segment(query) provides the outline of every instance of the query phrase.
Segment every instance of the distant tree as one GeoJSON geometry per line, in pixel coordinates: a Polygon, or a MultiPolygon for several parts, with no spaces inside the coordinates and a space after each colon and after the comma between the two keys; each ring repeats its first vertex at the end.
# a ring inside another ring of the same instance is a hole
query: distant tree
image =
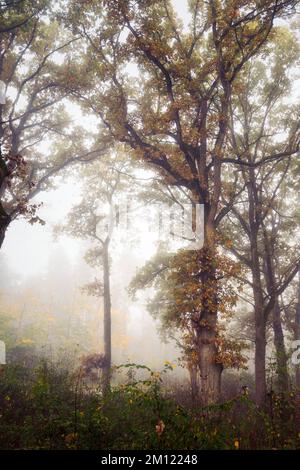
{"type": "Polygon", "coordinates": [[[293,112],[291,117],[291,108],[287,109],[285,101],[291,92],[292,82],[292,69],[299,58],[299,46],[295,37],[288,28],[278,28],[269,46],[268,55],[262,60],[252,60],[245,68],[240,78],[240,93],[231,103],[231,119],[228,155],[223,161],[234,163],[236,169],[231,177],[231,167],[227,169],[229,177],[222,194],[223,202],[227,208],[229,216],[221,227],[229,236],[229,249],[252,274],[246,279],[252,290],[252,297],[254,302],[256,399],[259,404],[264,403],[266,395],[266,332],[268,321],[273,318],[274,342],[276,352],[279,387],[282,392],[288,390],[288,379],[287,356],[281,319],[280,297],[285,291],[297,273],[300,265],[299,252],[291,248],[295,243],[298,247],[300,241],[297,236],[298,223],[292,202],[299,187],[294,175],[298,173],[298,161],[300,139],[299,124],[299,103],[291,104],[293,112]]]}
{"type": "MultiPolygon", "coordinates": [[[[300,275],[299,273],[298,288],[298,292],[297,301],[294,319],[293,326],[294,339],[295,341],[299,341],[300,335],[300,275]]],[[[295,383],[298,390],[300,390],[300,364],[295,364],[295,383]]]]}
{"type": "Polygon", "coordinates": [[[114,156],[110,155],[98,162],[91,164],[85,168],[83,180],[82,200],[72,208],[64,225],[56,229],[56,233],[63,232],[73,237],[87,240],[92,246],[86,251],[85,260],[90,266],[102,270],[102,279],[97,278],[84,286],[84,291],[90,295],[103,298],[103,332],[104,348],[103,369],[103,393],[107,393],[110,387],[110,383],[112,359],[112,322],[110,267],[110,247],[114,228],[117,222],[114,215],[115,206],[117,202],[116,197],[123,193],[126,179],[126,169],[128,162],[123,154],[117,152],[114,156]]]}

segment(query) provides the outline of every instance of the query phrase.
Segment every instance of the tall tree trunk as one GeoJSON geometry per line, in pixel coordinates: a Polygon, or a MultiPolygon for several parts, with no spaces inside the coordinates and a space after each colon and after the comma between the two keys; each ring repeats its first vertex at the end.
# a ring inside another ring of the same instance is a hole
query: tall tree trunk
{"type": "Polygon", "coordinates": [[[208,238],[209,242],[202,249],[202,271],[201,275],[202,293],[202,308],[200,314],[200,320],[197,329],[197,347],[199,360],[200,380],[200,398],[203,405],[207,405],[218,402],[220,398],[221,388],[221,376],[223,368],[222,364],[217,362],[218,349],[217,346],[217,317],[218,313],[217,290],[217,284],[215,273],[215,249],[213,245],[213,238],[208,238]]]}
{"type": "Polygon", "coordinates": [[[1,249],[5,236],[7,228],[11,221],[11,218],[9,214],[7,214],[2,204],[2,201],[7,183],[8,171],[7,166],[2,156],[1,149],[1,136],[2,132],[0,127],[0,249],[1,249]]]}
{"type": "Polygon", "coordinates": [[[250,168],[249,173],[249,180],[247,184],[249,201],[249,235],[251,251],[251,266],[253,285],[254,308],[255,330],[255,398],[256,404],[260,407],[264,407],[266,399],[266,327],[267,319],[264,306],[264,297],[261,277],[260,256],[258,248],[258,232],[260,224],[260,214],[258,208],[258,197],[256,183],[256,177],[254,168],[250,168]]]}
{"type": "Polygon", "coordinates": [[[213,184],[210,188],[208,165],[207,130],[208,103],[206,99],[202,101],[201,112],[201,144],[196,155],[198,162],[198,181],[195,201],[204,205],[204,246],[201,250],[203,254],[201,279],[202,289],[207,292],[202,296],[202,306],[199,321],[196,327],[197,337],[197,349],[198,353],[201,385],[201,400],[204,405],[218,402],[221,394],[221,378],[223,365],[217,362],[218,348],[217,349],[218,291],[215,262],[217,245],[216,240],[217,217],[221,193],[221,156],[224,151],[224,145],[229,119],[228,115],[231,91],[231,85],[226,76],[222,55],[216,36],[213,37],[219,54],[218,63],[223,92],[221,99],[221,109],[219,123],[219,128],[212,154],[214,172],[213,177],[213,184]]]}
{"type": "Polygon", "coordinates": [[[274,342],[276,353],[277,372],[279,392],[285,393],[289,390],[289,385],[288,364],[287,366],[288,359],[286,351],[283,331],[281,319],[281,314],[278,299],[276,299],[275,304],[273,310],[273,324],[274,338],[274,342]]]}
{"type": "MultiPolygon", "coordinates": [[[[280,392],[285,394],[288,390],[289,384],[288,367],[287,363],[288,359],[286,352],[284,337],[281,318],[281,313],[278,296],[274,297],[273,293],[276,289],[277,282],[275,272],[275,257],[276,257],[274,241],[274,235],[269,236],[265,228],[264,230],[264,239],[265,255],[264,253],[265,268],[264,272],[267,289],[270,299],[274,299],[268,304],[273,306],[271,310],[272,312],[272,318],[274,338],[274,343],[276,355],[276,367],[278,386],[280,392]]],[[[275,225],[272,229],[272,232],[275,232],[275,225]]]]}
{"type": "Polygon", "coordinates": [[[261,282],[261,276],[257,243],[257,235],[254,230],[252,236],[251,245],[252,273],[253,283],[254,305],[255,329],[255,400],[257,405],[263,407],[266,399],[266,318],[264,304],[263,292],[261,282]]]}
{"type": "Polygon", "coordinates": [[[109,391],[110,387],[111,373],[111,304],[110,281],[109,256],[108,253],[109,239],[104,243],[103,250],[103,294],[104,316],[104,347],[105,365],[103,371],[103,393],[105,394],[109,391]]]}
{"type": "MultiPolygon", "coordinates": [[[[300,340],[300,271],[299,271],[298,292],[298,298],[297,302],[295,315],[294,332],[294,339],[295,341],[300,340]]],[[[295,364],[295,383],[296,387],[300,392],[300,364],[295,364]]]]}
{"type": "Polygon", "coordinates": [[[257,405],[263,407],[265,403],[266,397],[266,325],[263,318],[261,309],[258,309],[255,313],[255,324],[256,328],[255,337],[255,400],[257,405]]]}

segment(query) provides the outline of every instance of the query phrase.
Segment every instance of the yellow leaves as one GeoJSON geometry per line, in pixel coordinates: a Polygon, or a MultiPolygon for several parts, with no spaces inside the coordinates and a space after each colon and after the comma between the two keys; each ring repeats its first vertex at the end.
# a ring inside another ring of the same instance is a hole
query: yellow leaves
{"type": "Polygon", "coordinates": [[[199,130],[188,126],[184,126],[183,129],[183,134],[185,141],[191,145],[197,145],[197,142],[198,144],[200,138],[200,134],[199,130]]]}
{"type": "Polygon", "coordinates": [[[217,347],[218,351],[216,358],[216,363],[220,363],[226,368],[247,369],[247,359],[242,353],[242,349],[246,348],[246,344],[242,342],[228,340],[223,333],[218,332],[218,334],[215,342],[217,347]]]}
{"type": "Polygon", "coordinates": [[[19,343],[21,345],[30,345],[34,344],[34,341],[33,340],[28,338],[26,338],[22,339],[19,343]]]}
{"type": "Polygon", "coordinates": [[[151,376],[153,380],[160,380],[161,376],[160,372],[156,372],[158,371],[154,372],[151,372],[151,376]]]}
{"type": "Polygon", "coordinates": [[[185,59],[185,60],[180,61],[176,62],[173,62],[170,67],[170,71],[173,73],[171,74],[177,78],[183,78],[187,77],[190,72],[192,66],[191,61],[189,61],[185,59]]]}
{"type": "Polygon", "coordinates": [[[257,20],[253,20],[249,22],[248,22],[246,26],[246,33],[252,34],[255,33],[259,26],[259,22],[257,20]]]}
{"type": "Polygon", "coordinates": [[[148,43],[148,45],[146,47],[148,52],[149,52],[154,55],[160,57],[165,57],[170,54],[172,53],[172,51],[170,47],[167,46],[169,45],[156,41],[158,42],[154,42],[148,43]]]}
{"type": "Polygon", "coordinates": [[[234,442],[234,448],[237,450],[239,450],[240,446],[240,442],[239,439],[235,439],[234,442]]]}
{"type": "Polygon", "coordinates": [[[176,364],[171,363],[170,361],[166,360],[164,363],[164,365],[168,368],[172,369],[173,371],[176,367],[176,364]]]}
{"type": "Polygon", "coordinates": [[[180,251],[171,261],[167,281],[171,301],[168,305],[166,314],[169,321],[175,322],[177,326],[184,330],[189,327],[191,320],[201,328],[209,330],[214,329],[212,325],[211,319],[218,314],[223,320],[231,317],[237,300],[237,296],[235,290],[236,278],[240,272],[240,265],[228,257],[219,255],[215,250],[204,249],[198,251],[190,252],[180,251]],[[204,319],[202,313],[205,312],[204,319]]]}

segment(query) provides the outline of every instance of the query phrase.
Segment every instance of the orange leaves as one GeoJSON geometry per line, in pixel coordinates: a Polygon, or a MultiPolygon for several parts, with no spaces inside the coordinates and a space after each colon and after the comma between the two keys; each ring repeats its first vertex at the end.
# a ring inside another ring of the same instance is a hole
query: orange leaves
{"type": "Polygon", "coordinates": [[[78,434],[76,433],[70,433],[65,436],[65,442],[68,449],[76,449],[78,438],[78,434]]]}
{"type": "Polygon", "coordinates": [[[161,420],[159,420],[155,428],[157,436],[160,437],[163,433],[165,429],[165,425],[163,421],[161,420]]]}
{"type": "Polygon", "coordinates": [[[220,363],[227,368],[246,369],[247,359],[245,355],[241,352],[246,348],[246,344],[240,341],[236,341],[230,340],[223,335],[225,334],[218,334],[215,341],[217,346],[218,352],[216,359],[216,363],[220,363]]]}
{"type": "Polygon", "coordinates": [[[239,439],[235,439],[234,444],[234,448],[237,450],[239,450],[240,446],[240,440],[239,439]]]}
{"type": "Polygon", "coordinates": [[[182,251],[171,260],[168,276],[168,283],[173,302],[168,306],[169,316],[180,320],[184,328],[191,319],[199,327],[205,328],[210,327],[210,320],[206,325],[203,315],[215,315],[220,314],[224,317],[231,316],[233,308],[237,299],[234,287],[234,282],[240,271],[239,265],[227,257],[218,254],[207,249],[203,249],[195,252],[189,251],[182,251]]]}
{"type": "Polygon", "coordinates": [[[225,247],[227,248],[231,248],[233,244],[232,240],[230,239],[226,239],[225,243],[225,247]]]}

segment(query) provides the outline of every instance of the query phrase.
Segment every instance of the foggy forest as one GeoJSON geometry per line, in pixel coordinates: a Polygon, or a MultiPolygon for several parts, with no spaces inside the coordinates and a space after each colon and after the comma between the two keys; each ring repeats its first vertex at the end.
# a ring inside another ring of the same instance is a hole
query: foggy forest
{"type": "MultiPolygon", "coordinates": [[[[300,450],[300,210],[298,206],[300,186],[300,19],[299,0],[0,0],[0,450],[188,451],[217,451],[300,450]]],[[[184,463],[195,464],[196,458],[187,456],[184,463]]]]}

